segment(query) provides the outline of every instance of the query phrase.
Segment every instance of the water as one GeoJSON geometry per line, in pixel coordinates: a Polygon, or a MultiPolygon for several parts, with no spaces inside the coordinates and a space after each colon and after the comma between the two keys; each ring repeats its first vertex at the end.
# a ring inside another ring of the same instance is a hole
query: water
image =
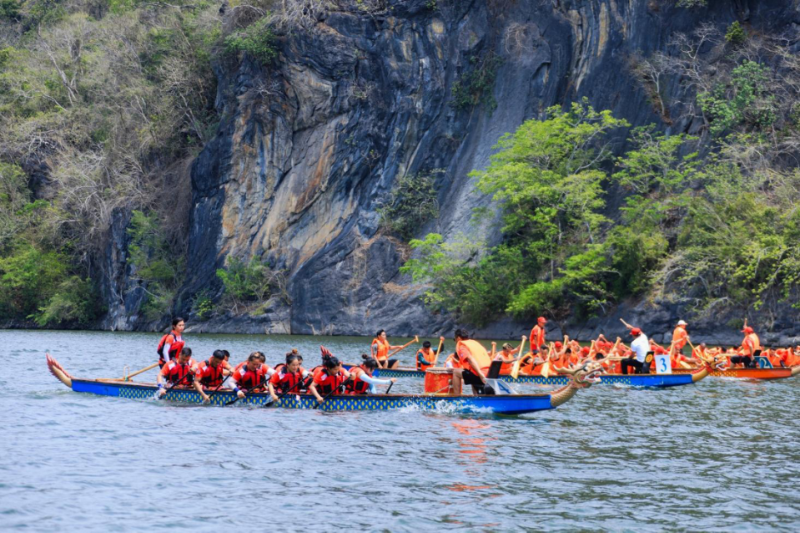
{"type": "MultiPolygon", "coordinates": [[[[0,530],[66,531],[225,530],[331,531],[345,528],[369,531],[464,530],[483,531],[534,530],[693,531],[800,530],[800,499],[796,482],[800,469],[800,427],[795,410],[800,393],[798,378],[765,384],[707,378],[698,384],[659,392],[596,385],[556,410],[517,417],[474,417],[410,411],[331,413],[234,407],[183,406],[72,393],[47,372],[43,353],[49,350],[71,374],[81,377],[120,377],[125,363],[135,370],[153,363],[156,334],[0,331],[0,345],[7,365],[0,375],[0,404],[5,448],[0,459],[0,530]]],[[[369,338],[187,335],[188,344],[203,357],[219,346],[232,351],[235,362],[254,349],[265,351],[272,362],[294,345],[312,362],[318,361],[320,342],[347,361],[368,348],[369,338]]],[[[421,382],[397,381],[398,392],[420,390],[421,382]]],[[[409,347],[403,359],[410,363],[414,351],[409,347]]]]}

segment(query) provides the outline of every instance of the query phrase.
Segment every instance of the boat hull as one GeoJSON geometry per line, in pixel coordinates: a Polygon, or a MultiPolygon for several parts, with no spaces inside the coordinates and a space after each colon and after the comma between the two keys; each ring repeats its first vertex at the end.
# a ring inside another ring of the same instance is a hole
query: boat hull
{"type": "MultiPolygon", "coordinates": [[[[684,374],[632,374],[628,375],[616,374],[601,374],[599,384],[612,385],[623,385],[648,388],[665,388],[688,385],[693,381],[690,373],[684,374]]],[[[570,382],[568,376],[553,376],[547,377],[539,375],[519,375],[516,379],[506,374],[499,377],[509,383],[531,383],[541,385],[562,386],[570,382]]],[[[374,373],[375,377],[388,378],[413,378],[424,379],[426,372],[410,369],[377,369],[374,373]]]]}
{"type": "MultiPolygon", "coordinates": [[[[792,368],[732,368],[723,370],[716,370],[708,374],[713,377],[720,377],[755,380],[766,380],[783,379],[792,377],[792,368]]],[[[674,370],[678,375],[686,375],[696,370],[688,369],[674,370]]]]}
{"type": "MultiPolygon", "coordinates": [[[[532,395],[494,396],[452,396],[434,395],[426,396],[404,395],[350,395],[332,396],[319,406],[320,411],[359,411],[388,410],[408,408],[419,408],[424,410],[465,413],[522,414],[554,408],[549,394],[532,395]]],[[[157,387],[153,385],[107,380],[88,380],[72,378],[72,389],[76,392],[123,398],[151,400],[155,399],[157,387]]],[[[287,395],[276,402],[275,407],[294,409],[317,409],[317,400],[311,395],[307,394],[287,395]]],[[[169,401],[199,404],[203,403],[201,395],[194,389],[175,389],[168,392],[165,399],[169,401]]],[[[262,406],[269,402],[270,396],[265,393],[253,393],[238,401],[238,404],[262,406]]],[[[211,396],[211,405],[224,405],[235,398],[235,393],[231,390],[224,389],[211,396]]]]}

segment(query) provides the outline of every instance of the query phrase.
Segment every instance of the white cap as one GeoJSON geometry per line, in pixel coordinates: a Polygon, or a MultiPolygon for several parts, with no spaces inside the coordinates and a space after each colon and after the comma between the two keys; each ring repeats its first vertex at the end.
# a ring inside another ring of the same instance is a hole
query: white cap
{"type": "Polygon", "coordinates": [[[678,320],[680,321],[676,324],[679,326],[687,326],[688,324],[683,320],[678,320]]]}

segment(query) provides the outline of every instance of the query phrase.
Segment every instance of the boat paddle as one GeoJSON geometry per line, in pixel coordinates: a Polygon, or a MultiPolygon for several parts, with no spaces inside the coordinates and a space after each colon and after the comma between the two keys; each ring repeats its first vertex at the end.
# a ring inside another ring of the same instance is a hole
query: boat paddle
{"type": "Polygon", "coordinates": [[[210,404],[210,399],[216,394],[217,394],[225,383],[230,377],[233,373],[232,371],[229,375],[225,377],[220,385],[209,394],[208,395],[208,401],[210,404]]]}
{"type": "Polygon", "coordinates": [[[431,368],[435,367],[438,360],[439,355],[443,347],[444,341],[444,337],[440,337],[440,342],[437,349],[434,360],[431,366],[431,368]]]}
{"type": "Polygon", "coordinates": [[[388,365],[388,361],[390,358],[406,348],[412,344],[412,343],[419,342],[418,336],[415,335],[414,340],[410,341],[406,344],[398,348],[393,352],[387,355],[386,358],[387,365],[388,365]]]}
{"type": "Polygon", "coordinates": [[[385,394],[388,395],[395,382],[393,381],[392,381],[386,391],[385,394]]]}
{"type": "Polygon", "coordinates": [[[188,376],[193,375],[193,373],[191,370],[188,372],[181,378],[175,383],[165,390],[165,394],[158,399],[160,399],[166,397],[166,394],[173,390],[176,387],[182,383],[188,376]]]}
{"type": "Polygon", "coordinates": [[[318,401],[313,409],[318,409],[329,397],[333,395],[341,389],[343,389],[347,384],[353,380],[353,376],[349,376],[340,386],[334,388],[330,393],[323,397],[321,402],[318,401]]]}
{"type": "Polygon", "coordinates": [[[301,378],[290,388],[285,392],[280,395],[277,400],[273,400],[271,396],[269,399],[262,407],[269,407],[278,403],[285,397],[290,394],[291,394],[294,389],[299,385],[305,381],[301,378]]]}
{"type": "MultiPolygon", "coordinates": [[[[514,379],[517,379],[519,374],[522,362],[524,355],[524,350],[525,338],[523,337],[521,344],[519,348],[519,356],[512,366],[511,375],[514,379]]],[[[531,354],[532,358],[533,356],[532,352],[531,354]]]]}
{"type": "Polygon", "coordinates": [[[149,370],[154,368],[159,365],[159,362],[155,363],[135,372],[127,375],[118,379],[118,381],[129,381],[130,379],[131,378],[149,370]]]}

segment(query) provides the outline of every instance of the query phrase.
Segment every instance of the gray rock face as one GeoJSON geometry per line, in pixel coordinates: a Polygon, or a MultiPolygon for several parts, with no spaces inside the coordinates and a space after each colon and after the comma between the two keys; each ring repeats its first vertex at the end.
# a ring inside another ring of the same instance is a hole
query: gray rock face
{"type": "MultiPolygon", "coordinates": [[[[256,318],[221,317],[208,324],[209,331],[286,330],[293,333],[369,334],[382,326],[396,335],[450,331],[453,319],[425,310],[420,297],[424,288],[414,286],[397,272],[409,252],[403,245],[379,232],[377,209],[400,175],[438,168],[446,169],[437,182],[440,217],[417,230],[420,236],[435,230],[450,238],[460,232],[495,243],[499,236],[496,226],[473,228],[469,223],[473,209],[489,202],[475,190],[468,172],[486,165],[498,138],[549,107],[586,97],[596,109],[608,109],[636,125],[660,122],[645,94],[638,89],[625,64],[630,55],[662,49],[674,31],[690,32],[699,22],[710,21],[724,28],[745,13],[752,26],[786,24],[797,15],[792,1],[710,2],[709,9],[691,10],[675,8],[672,1],[565,0],[520,2],[439,0],[434,11],[426,0],[392,1],[382,13],[330,12],[307,29],[290,32],[280,37],[280,56],[274,66],[261,66],[246,56],[236,67],[217,66],[221,120],[218,134],[199,155],[192,169],[193,197],[187,279],[177,311],[186,313],[192,295],[203,287],[220,287],[214,273],[229,256],[262,259],[287,272],[292,305],[276,303],[269,314],[256,318]],[[491,54],[501,58],[492,92],[479,97],[479,104],[458,110],[452,105],[454,84],[491,54]],[[486,105],[493,98],[497,108],[486,105]]],[[[640,314],[654,330],[670,331],[676,311],[665,308],[640,314]]],[[[614,316],[568,331],[585,338],[617,321],[614,316]]],[[[484,331],[485,335],[523,333],[525,327],[508,320],[484,331]]],[[[670,131],[691,131],[692,124],[677,119],[670,131]]],[[[616,311],[628,315],[635,307],[616,311]]],[[[114,317],[109,324],[125,326],[114,317]]]]}

